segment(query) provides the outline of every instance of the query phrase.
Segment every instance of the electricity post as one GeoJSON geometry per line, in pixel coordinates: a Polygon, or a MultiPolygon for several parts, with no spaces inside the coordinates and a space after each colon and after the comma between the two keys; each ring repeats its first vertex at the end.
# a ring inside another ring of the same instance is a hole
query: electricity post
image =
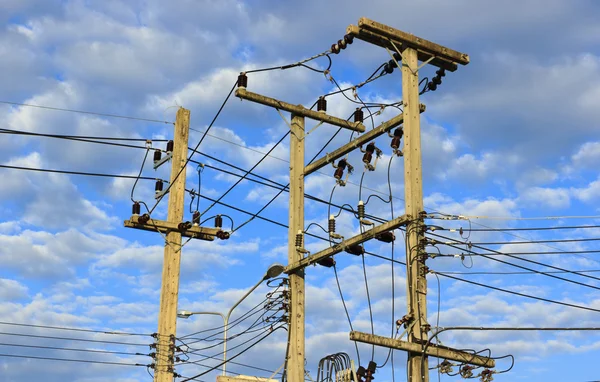
{"type": "MultiPolygon", "coordinates": [[[[305,134],[305,118],[345,128],[359,132],[364,132],[365,128],[362,123],[352,122],[326,114],[325,110],[316,111],[308,109],[301,105],[294,105],[258,94],[246,91],[247,77],[243,72],[238,79],[238,88],[235,93],[237,97],[291,113],[291,122],[286,121],[291,130],[290,141],[290,185],[288,243],[288,264],[294,264],[306,259],[305,255],[307,252],[304,248],[304,178],[306,173],[304,161],[305,134]]],[[[287,367],[287,381],[292,382],[303,382],[305,378],[305,286],[304,268],[297,268],[291,272],[286,270],[290,279],[290,319],[287,367]]]]}
{"type": "Polygon", "coordinates": [[[125,227],[151,231],[158,231],[165,235],[166,241],[164,251],[157,338],[157,345],[154,382],[172,382],[174,378],[174,359],[180,268],[182,241],[182,236],[211,241],[217,236],[218,229],[200,227],[189,222],[183,222],[187,157],[189,133],[190,111],[181,107],[177,112],[174,133],[172,154],[168,154],[172,161],[169,191],[167,221],[151,219],[148,213],[140,216],[139,204],[134,202],[134,213],[130,220],[124,222],[125,227]]]}
{"type": "MultiPolygon", "coordinates": [[[[297,238],[303,239],[304,223],[304,156],[305,146],[304,142],[305,120],[303,116],[292,113],[291,117],[290,152],[290,180],[288,246],[288,262],[292,263],[300,260],[304,255],[297,249],[303,247],[303,242],[298,242],[297,238]]],[[[291,382],[297,382],[304,381],[305,339],[305,290],[304,270],[289,275],[290,285],[290,318],[289,357],[287,365],[287,379],[291,382]]]]}
{"type": "MultiPolygon", "coordinates": [[[[304,378],[304,291],[304,269],[310,265],[317,264],[331,267],[334,263],[332,256],[342,252],[355,254],[365,253],[360,244],[373,239],[388,242],[395,240],[390,231],[406,225],[407,287],[407,313],[403,320],[408,330],[408,341],[354,331],[350,333],[350,340],[406,351],[408,355],[409,382],[429,382],[428,356],[432,356],[488,368],[496,366],[492,358],[429,343],[430,326],[427,322],[427,274],[425,245],[421,158],[420,115],[426,108],[419,103],[419,71],[424,65],[430,64],[439,68],[437,75],[428,86],[433,91],[439,84],[446,71],[455,72],[459,65],[469,64],[469,56],[401,31],[362,17],[356,26],[350,25],[344,38],[332,47],[332,52],[337,53],[356,38],[384,48],[388,51],[396,67],[401,67],[402,75],[403,112],[323,157],[304,167],[304,117],[363,133],[365,129],[361,118],[353,123],[326,114],[322,105],[324,98],[317,103],[319,112],[247,91],[247,78],[243,72],[238,79],[237,97],[292,113],[292,123],[287,122],[291,130],[290,147],[290,199],[288,241],[288,264],[284,270],[290,277],[291,303],[289,353],[287,373],[289,382],[301,382],[304,378]],[[304,249],[303,231],[304,221],[304,177],[331,163],[359,147],[390,131],[402,123],[405,136],[404,148],[405,182],[405,214],[347,239],[339,236],[342,240],[312,255],[304,249]]],[[[372,361],[368,368],[367,380],[371,379],[376,367],[372,361]]]]}

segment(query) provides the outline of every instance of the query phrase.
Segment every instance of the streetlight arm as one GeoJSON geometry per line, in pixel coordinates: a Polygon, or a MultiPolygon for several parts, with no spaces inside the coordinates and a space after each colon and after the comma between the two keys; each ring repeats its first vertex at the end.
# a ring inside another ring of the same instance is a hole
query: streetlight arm
{"type": "Polygon", "coordinates": [[[223,313],[217,312],[190,312],[190,315],[217,315],[222,317],[225,322],[225,316],[223,313]]]}
{"type": "Polygon", "coordinates": [[[227,319],[228,321],[234,309],[243,301],[256,289],[260,286],[265,279],[266,276],[265,276],[241,297],[230,309],[227,314],[227,319]]]}

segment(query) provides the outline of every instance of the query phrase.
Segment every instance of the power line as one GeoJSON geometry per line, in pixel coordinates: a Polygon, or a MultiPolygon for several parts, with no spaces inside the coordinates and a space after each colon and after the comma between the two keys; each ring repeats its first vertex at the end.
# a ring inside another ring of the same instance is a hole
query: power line
{"type": "Polygon", "coordinates": [[[64,351],[85,352],[107,354],[129,355],[138,356],[148,356],[148,354],[141,353],[121,352],[117,351],[97,350],[86,349],[72,348],[58,347],[35,345],[14,344],[8,343],[0,343],[0,346],[15,347],[33,348],[40,349],[59,350],[64,351]]]}
{"type": "Polygon", "coordinates": [[[27,359],[49,360],[56,361],[75,362],[80,363],[101,364],[108,365],[131,366],[147,366],[147,365],[135,363],[123,363],[119,362],[99,361],[84,360],[70,359],[49,357],[31,356],[20,355],[6,354],[0,354],[0,357],[20,358],[27,359]]]}
{"type": "Polygon", "coordinates": [[[0,100],[0,103],[5,104],[16,106],[20,106],[36,108],[44,109],[49,110],[60,111],[92,115],[102,116],[132,120],[136,120],[157,123],[168,124],[172,124],[172,122],[151,119],[134,117],[103,113],[71,109],[62,108],[37,105],[5,101],[0,100]]]}
{"type": "Polygon", "coordinates": [[[0,322],[0,325],[5,325],[25,327],[29,327],[50,329],[71,331],[82,332],[98,333],[103,334],[117,335],[128,336],[151,336],[152,334],[131,333],[127,332],[112,331],[108,331],[87,329],[78,328],[62,327],[42,325],[29,324],[9,322],[0,322]]]}
{"type": "Polygon", "coordinates": [[[499,216],[487,216],[465,215],[456,215],[455,217],[458,219],[477,219],[500,220],[549,220],[572,219],[600,219],[600,215],[594,215],[588,216],[584,215],[562,216],[552,216],[530,217],[521,217],[499,216]]]}
{"type": "MultiPolygon", "coordinates": [[[[117,147],[121,147],[141,149],[146,149],[164,151],[159,149],[143,146],[111,142],[109,140],[124,141],[138,141],[142,140],[146,142],[154,140],[130,138],[132,139],[124,138],[113,139],[106,137],[93,137],[64,135],[35,133],[31,132],[20,132],[15,130],[5,129],[0,129],[0,134],[9,134],[29,136],[61,139],[66,140],[99,144],[117,147]]],[[[163,142],[167,140],[156,140],[156,142],[163,142]]]]}
{"type": "MultiPolygon", "coordinates": [[[[535,274],[539,273],[532,271],[525,271],[503,272],[490,272],[484,271],[476,272],[478,271],[470,272],[448,272],[444,271],[444,273],[449,274],[475,275],[518,275],[535,274]]],[[[600,272],[600,270],[579,270],[575,271],[547,271],[544,273],[554,274],[569,273],[573,272],[582,273],[595,273],[600,272]]]]}
{"type": "MultiPolygon", "coordinates": [[[[48,169],[36,168],[20,166],[0,165],[0,168],[12,169],[21,170],[41,172],[50,173],[58,173],[72,175],[90,176],[97,177],[123,178],[126,179],[137,179],[137,176],[100,173],[87,172],[73,171],[62,170],[48,169]]],[[[139,179],[144,180],[158,180],[154,177],[139,177],[139,179]]]]}
{"type": "Polygon", "coordinates": [[[600,312],[600,309],[596,309],[589,307],[573,304],[558,301],[535,296],[506,289],[496,287],[489,285],[478,283],[473,281],[460,278],[447,274],[443,272],[434,272],[437,274],[445,277],[475,285],[490,289],[524,297],[537,300],[551,303],[575,308],[585,310],[596,312],[600,312]]]}
{"type": "MultiPolygon", "coordinates": [[[[599,280],[600,282],[600,278],[595,277],[583,274],[576,273],[563,268],[554,266],[540,262],[520,257],[490,249],[476,245],[472,246],[486,251],[505,256],[522,261],[558,270],[579,275],[583,277],[599,280]]],[[[491,260],[509,265],[515,267],[530,271],[538,272],[540,274],[545,274],[544,272],[539,271],[502,260],[501,260],[489,255],[476,253],[468,248],[466,251],[478,256],[484,257],[491,260]]],[[[600,288],[572,280],[549,274],[547,274],[550,277],[595,289],[600,289],[600,288]]],[[[450,239],[449,238],[433,233],[429,234],[446,239],[450,239]]],[[[444,244],[457,249],[464,250],[457,246],[449,244],[444,244]]]]}
{"type": "Polygon", "coordinates": [[[77,338],[64,337],[48,336],[20,333],[0,332],[0,335],[14,336],[23,337],[35,338],[54,339],[83,342],[101,343],[110,344],[116,344],[132,346],[142,346],[146,347],[150,344],[133,343],[114,341],[97,340],[77,338]]]}
{"type": "MultiPolygon", "coordinates": [[[[464,229],[464,231],[470,231],[475,232],[480,231],[484,232],[507,231],[527,231],[550,230],[573,229],[579,229],[600,228],[600,225],[581,225],[579,226],[564,226],[542,227],[532,227],[512,228],[508,227],[504,228],[472,228],[464,229]]],[[[463,228],[457,229],[452,228],[452,229],[441,227],[436,227],[436,230],[454,232],[458,232],[463,228]]]]}
{"type": "Polygon", "coordinates": [[[513,244],[517,245],[518,244],[528,244],[551,243],[558,243],[579,242],[583,242],[600,241],[600,238],[581,238],[577,239],[559,239],[537,240],[523,241],[501,242],[471,242],[474,246],[475,244],[480,245],[502,245],[513,244]]]}

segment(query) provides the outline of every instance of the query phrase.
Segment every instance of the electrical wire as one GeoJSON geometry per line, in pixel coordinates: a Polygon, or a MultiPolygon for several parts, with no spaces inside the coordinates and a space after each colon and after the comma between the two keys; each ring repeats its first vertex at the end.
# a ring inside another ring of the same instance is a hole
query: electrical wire
{"type": "Polygon", "coordinates": [[[66,351],[81,352],[85,352],[105,354],[129,355],[136,356],[148,356],[148,354],[140,353],[122,352],[118,351],[98,350],[72,348],[58,347],[35,345],[14,344],[8,343],[0,343],[0,346],[13,347],[20,347],[29,348],[44,349],[66,351]]]}
{"type": "Polygon", "coordinates": [[[467,283],[502,292],[532,299],[545,302],[566,306],[583,310],[591,311],[596,312],[600,312],[600,309],[596,309],[589,307],[558,301],[544,298],[527,294],[496,287],[489,285],[478,283],[473,281],[460,278],[447,274],[443,272],[434,272],[442,276],[467,283]]]}
{"type": "Polygon", "coordinates": [[[78,110],[62,108],[37,105],[22,103],[0,100],[0,103],[15,106],[20,106],[36,108],[44,109],[48,110],[61,111],[67,112],[84,114],[101,116],[124,119],[132,120],[136,120],[148,122],[167,124],[172,124],[173,122],[142,118],[112,114],[94,112],[78,110]]]}
{"type": "Polygon", "coordinates": [[[22,333],[0,332],[0,335],[13,336],[34,338],[57,339],[62,340],[84,342],[98,343],[113,344],[118,344],[130,346],[141,346],[146,347],[150,345],[146,344],[136,343],[131,343],[119,341],[94,340],[90,339],[75,338],[65,337],[49,336],[37,335],[22,333]]]}
{"type": "Polygon", "coordinates": [[[28,327],[50,329],[61,330],[79,332],[84,332],[104,334],[112,335],[131,336],[150,336],[153,334],[131,333],[127,332],[111,331],[97,330],[77,328],[67,327],[62,327],[43,325],[27,324],[23,323],[7,322],[0,322],[0,325],[4,325],[24,327],[28,327]]]}
{"type": "Polygon", "coordinates": [[[76,175],[98,177],[120,178],[127,179],[153,180],[154,181],[157,179],[153,177],[139,177],[131,175],[110,174],[89,172],[75,171],[48,169],[37,168],[21,166],[3,165],[0,164],[0,168],[31,171],[50,173],[57,173],[71,175],[76,175]]]}
{"type": "MultiPolygon", "coordinates": [[[[600,228],[600,225],[580,225],[578,226],[563,226],[541,227],[530,227],[516,228],[512,227],[496,228],[481,228],[477,229],[475,228],[468,230],[475,232],[479,231],[484,232],[509,231],[533,231],[552,230],[575,229],[581,229],[600,228]]],[[[435,229],[454,232],[458,231],[458,229],[452,229],[441,227],[435,229]]]]}
{"type": "Polygon", "coordinates": [[[213,367],[208,370],[198,374],[192,377],[187,378],[181,381],[182,382],[186,382],[192,380],[194,380],[212,371],[226,363],[236,358],[252,348],[253,347],[265,339],[277,330],[281,328],[282,327],[279,327],[271,331],[254,343],[239,353],[235,355],[229,359],[220,363],[214,367],[213,367]]]}
{"type": "Polygon", "coordinates": [[[141,366],[145,367],[148,365],[136,363],[123,363],[119,362],[99,361],[84,360],[70,359],[50,357],[31,356],[8,354],[0,354],[0,357],[5,357],[26,359],[49,360],[56,361],[75,362],[79,363],[100,364],[108,365],[129,366],[141,366]]]}
{"type": "Polygon", "coordinates": [[[237,181],[214,202],[206,209],[201,213],[201,216],[205,214],[209,210],[223,198],[239,184],[242,180],[246,179],[246,176],[266,159],[271,152],[291,133],[288,130],[277,142],[276,144],[272,146],[269,150],[258,162],[254,164],[250,170],[249,170],[237,181]]]}
{"type": "MultiPolygon", "coordinates": [[[[501,260],[495,257],[484,254],[477,253],[467,249],[466,251],[474,255],[479,256],[498,262],[529,271],[533,271],[540,274],[545,274],[549,277],[591,288],[600,290],[600,288],[568,279],[567,279],[540,271],[512,263],[507,261],[501,260]]],[[[532,260],[493,250],[480,246],[474,244],[474,247],[490,252],[493,254],[507,256],[511,258],[534,264],[561,271],[567,271],[568,273],[575,274],[587,278],[596,279],[600,280],[599,278],[583,274],[581,274],[559,267],[532,260]]],[[[430,233],[431,235],[440,237],[448,240],[448,238],[434,233],[430,233]]],[[[463,250],[463,249],[451,244],[443,244],[451,247],[463,250]]]]}

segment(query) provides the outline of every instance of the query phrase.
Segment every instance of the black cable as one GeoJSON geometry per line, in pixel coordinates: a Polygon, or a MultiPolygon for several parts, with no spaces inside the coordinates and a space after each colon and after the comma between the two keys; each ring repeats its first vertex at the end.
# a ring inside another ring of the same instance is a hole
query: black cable
{"type": "MultiPolygon", "coordinates": [[[[323,71],[318,71],[322,73],[325,71],[330,69],[332,64],[330,56],[329,57],[330,50],[324,52],[311,57],[292,64],[289,64],[281,66],[276,66],[270,67],[251,70],[245,72],[246,74],[262,72],[266,71],[279,70],[284,70],[296,67],[301,66],[305,63],[316,59],[325,56],[329,59],[329,65],[327,69],[323,71]]],[[[310,68],[314,70],[316,69],[310,68]]]]}
{"type": "MultiPolygon", "coordinates": [[[[495,257],[477,253],[471,250],[466,250],[466,251],[478,256],[480,256],[491,260],[529,271],[533,271],[540,274],[544,274],[549,277],[584,286],[591,288],[600,290],[600,288],[598,287],[557,276],[533,269],[495,258],[495,257]]],[[[542,266],[553,269],[579,275],[583,277],[600,280],[599,278],[583,274],[576,273],[563,268],[550,265],[532,260],[519,257],[493,250],[476,245],[473,246],[477,248],[500,255],[508,256],[508,257],[542,266]]],[[[434,233],[430,233],[431,235],[440,237],[446,239],[450,239],[448,238],[434,233]]],[[[444,245],[463,250],[462,248],[449,244],[444,245]]]]}
{"type": "Polygon", "coordinates": [[[206,209],[201,213],[201,217],[203,215],[221,200],[243,180],[246,179],[247,175],[258,166],[262,163],[275,148],[290,134],[289,129],[277,142],[276,144],[272,146],[269,150],[258,162],[254,164],[250,170],[249,170],[237,181],[214,202],[206,209]]]}
{"type": "Polygon", "coordinates": [[[61,108],[45,106],[29,104],[13,102],[0,100],[0,103],[5,104],[16,106],[22,106],[38,108],[50,110],[61,111],[76,113],[94,115],[133,120],[138,120],[140,121],[151,122],[168,124],[172,124],[172,122],[157,120],[119,115],[102,113],[61,108]]]}
{"type": "Polygon", "coordinates": [[[126,363],[103,361],[79,360],[73,359],[69,359],[49,357],[29,356],[22,355],[4,354],[0,354],[0,357],[4,357],[19,358],[28,359],[49,360],[56,361],[75,362],[82,363],[101,364],[108,365],[131,366],[141,366],[145,367],[148,365],[142,364],[134,363],[126,363]]]}
{"type": "Polygon", "coordinates": [[[600,238],[581,238],[579,239],[560,239],[538,240],[523,241],[501,242],[473,242],[470,244],[477,245],[489,245],[524,244],[552,243],[583,242],[596,241],[600,241],[600,238]]]}
{"type": "MultiPolygon", "coordinates": [[[[246,221],[236,228],[236,231],[250,222],[260,215],[260,213],[266,209],[276,198],[280,196],[282,192],[289,191],[288,186],[289,188],[290,183],[286,185],[257,212],[251,216],[251,218],[246,221]]],[[[341,126],[313,157],[309,162],[309,164],[313,162],[337,135],[342,129],[341,126]]],[[[246,175],[251,172],[252,169],[248,170],[246,175]]],[[[285,135],[289,134],[289,132],[285,135]]]]}
{"type": "Polygon", "coordinates": [[[0,134],[9,134],[29,136],[52,138],[67,140],[90,143],[121,147],[141,149],[149,149],[157,151],[163,151],[161,150],[144,146],[109,142],[110,140],[119,141],[146,141],[163,142],[167,140],[155,140],[136,138],[125,138],[93,137],[72,135],[50,134],[46,134],[0,128],[0,134]]]}
{"type": "Polygon", "coordinates": [[[79,332],[86,332],[104,334],[114,335],[131,336],[151,336],[152,334],[133,333],[113,331],[108,331],[87,329],[66,327],[62,327],[42,325],[28,324],[23,323],[5,322],[0,322],[0,325],[4,325],[25,327],[29,327],[60,330],[79,332]]]}
{"type": "MultiPolygon", "coordinates": [[[[47,169],[27,167],[22,166],[0,165],[0,168],[12,169],[21,170],[41,172],[52,173],[56,173],[72,175],[92,176],[97,177],[122,178],[127,179],[138,179],[138,176],[128,175],[110,174],[74,171],[47,169]]],[[[140,180],[156,180],[156,178],[150,177],[139,177],[140,180]]]]}
{"type": "MultiPolygon", "coordinates": [[[[178,338],[179,340],[184,339],[193,338],[192,336],[203,333],[219,329],[223,329],[227,326],[228,329],[233,327],[242,321],[251,316],[253,311],[262,306],[267,300],[266,298],[253,307],[241,316],[234,320],[227,323],[227,325],[223,325],[216,327],[202,330],[186,335],[182,336],[178,338]]],[[[223,333],[223,331],[219,332],[214,335],[223,333]]],[[[259,310],[253,314],[255,314],[261,310],[259,310]]]]}
{"type": "MultiPolygon", "coordinates": [[[[337,268],[335,263],[334,262],[333,268],[337,286],[339,291],[342,302],[351,331],[354,331],[350,316],[343,295],[340,284],[339,279],[337,272],[337,268]]],[[[358,342],[354,341],[355,346],[357,355],[357,360],[359,365],[361,364],[360,360],[360,356],[357,343],[358,342]]]]}
{"type": "Polygon", "coordinates": [[[588,307],[567,303],[544,298],[530,295],[505,289],[483,284],[468,280],[449,275],[442,272],[436,272],[436,273],[445,277],[464,282],[474,285],[503,292],[528,298],[551,303],[570,307],[585,310],[596,312],[600,312],[600,309],[596,309],[588,307]]]}
{"type": "Polygon", "coordinates": [[[148,354],[141,353],[121,352],[117,351],[97,350],[84,349],[72,348],[56,347],[36,345],[10,344],[12,343],[0,343],[0,346],[15,347],[33,348],[40,349],[44,349],[65,351],[84,352],[107,354],[129,355],[136,356],[148,356],[148,354]]]}
{"type": "Polygon", "coordinates": [[[157,200],[155,204],[149,212],[150,215],[162,200],[165,194],[167,194],[171,187],[176,181],[187,166],[192,157],[196,152],[217,119],[228,101],[237,85],[237,78],[230,91],[218,110],[216,114],[201,137],[199,141],[190,154],[181,168],[175,176],[172,181],[167,188],[162,196],[157,200]]]}
{"type": "Polygon", "coordinates": [[[130,343],[126,342],[112,341],[96,340],[76,338],[62,337],[50,336],[34,335],[30,334],[20,333],[0,332],[0,335],[14,336],[34,338],[57,339],[62,340],[84,342],[100,343],[113,344],[119,344],[131,346],[142,346],[146,347],[150,344],[130,343]]]}
{"type": "Polygon", "coordinates": [[[264,336],[253,344],[239,353],[235,355],[229,359],[220,363],[214,367],[210,368],[210,369],[192,377],[187,378],[181,381],[182,382],[186,382],[192,380],[194,380],[201,376],[206,374],[212,371],[226,363],[236,358],[242,354],[249,350],[257,344],[259,343],[281,327],[279,327],[271,331],[264,336]]]}
{"type": "Polygon", "coordinates": [[[136,178],[131,190],[130,197],[131,201],[135,203],[136,202],[134,199],[134,191],[137,184],[140,178],[144,168],[146,160],[147,160],[148,154],[150,150],[148,149],[147,149],[144,156],[138,175],[136,178]]]}
{"type": "MultiPolygon", "coordinates": [[[[450,274],[476,275],[517,275],[534,274],[538,273],[530,271],[526,271],[518,272],[520,271],[510,272],[490,272],[482,271],[480,272],[445,272],[443,273],[450,274]]],[[[600,270],[578,270],[576,271],[547,271],[544,273],[556,274],[576,272],[579,273],[595,273],[600,272],[600,270]]]]}
{"type": "MultiPolygon", "coordinates": [[[[470,231],[477,232],[477,231],[486,232],[509,231],[528,231],[549,230],[572,229],[581,229],[596,228],[600,228],[600,225],[582,225],[580,226],[565,226],[543,227],[535,227],[513,228],[488,228],[470,229],[470,231]]],[[[458,231],[458,229],[452,229],[440,227],[435,229],[455,232],[453,231],[458,231]]]]}
{"type": "MultiPolygon", "coordinates": [[[[367,299],[368,303],[371,326],[372,335],[374,335],[374,329],[373,314],[372,310],[371,301],[368,284],[368,279],[366,271],[365,257],[363,252],[362,257],[363,272],[366,290],[367,299]]],[[[372,354],[371,361],[375,360],[374,359],[375,346],[373,343],[372,348],[372,354]]]]}

